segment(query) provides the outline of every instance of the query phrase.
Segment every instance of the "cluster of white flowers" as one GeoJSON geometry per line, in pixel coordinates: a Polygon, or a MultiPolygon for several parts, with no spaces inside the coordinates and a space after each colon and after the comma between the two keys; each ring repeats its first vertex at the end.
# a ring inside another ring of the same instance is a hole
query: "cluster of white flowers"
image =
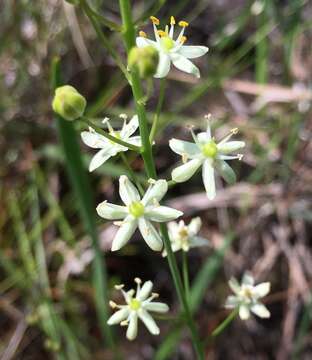
{"type": "MultiPolygon", "coordinates": [[[[127,176],[123,175],[119,179],[119,194],[124,205],[117,205],[104,201],[97,206],[97,213],[104,219],[113,220],[119,228],[112,242],[112,252],[120,249],[127,243],[138,228],[147,245],[154,251],[161,251],[163,247],[162,239],[159,233],[156,223],[168,222],[168,232],[173,253],[180,250],[187,252],[192,248],[209,245],[209,241],[198,235],[202,223],[199,217],[193,218],[187,226],[182,219],[178,223],[173,221],[184,214],[180,211],[160,204],[168,189],[168,181],[150,179],[148,187],[143,197],[127,176]]],[[[207,116],[207,130],[196,135],[191,128],[194,143],[177,139],[171,139],[169,143],[171,150],[181,156],[183,164],[175,168],[171,174],[173,181],[179,183],[189,180],[201,166],[204,186],[209,199],[213,199],[216,195],[215,172],[219,173],[227,183],[232,183],[236,181],[235,173],[226,161],[236,159],[242,159],[242,154],[235,153],[246,145],[243,141],[230,141],[231,136],[238,133],[237,127],[217,143],[211,133],[210,116],[207,116]]],[[[177,24],[182,28],[174,41],[175,18],[171,16],[170,25],[163,30],[156,29],[160,22],[156,17],[151,17],[156,41],[149,40],[144,32],[140,31],[140,35],[136,40],[137,47],[153,46],[160,56],[155,78],[164,78],[170,70],[171,62],[176,68],[200,78],[200,73],[198,69],[189,59],[200,57],[208,52],[208,48],[204,46],[184,46],[186,39],[184,33],[188,23],[182,20],[177,24]]],[[[159,334],[159,329],[149,312],[164,313],[170,310],[166,304],[152,301],[159,295],[151,292],[153,284],[150,280],[141,285],[141,280],[136,277],[137,290],[123,291],[124,285],[117,285],[116,289],[121,291],[126,303],[125,305],[118,305],[114,302],[110,302],[111,308],[118,309],[108,320],[108,325],[119,324],[127,327],[127,338],[132,341],[137,335],[139,318],[153,335],[159,334]]],[[[226,302],[226,307],[236,309],[243,320],[247,319],[251,312],[263,318],[271,316],[269,312],[264,305],[259,302],[260,298],[268,294],[270,287],[270,283],[264,283],[254,286],[254,279],[247,273],[243,278],[241,286],[235,279],[231,279],[229,284],[235,295],[229,296],[226,302]]],[[[130,149],[124,145],[117,144],[96,132],[92,127],[87,131],[82,132],[81,136],[84,143],[93,148],[100,149],[92,159],[88,170],[94,170],[106,162],[109,158],[130,149]]],[[[126,143],[140,147],[142,142],[140,136],[132,136],[139,127],[137,114],[127,123],[127,115],[121,113],[120,117],[124,119],[124,124],[120,130],[114,130],[107,117],[103,121],[108,128],[109,134],[126,143]]],[[[167,256],[165,249],[161,255],[167,256]]]]}

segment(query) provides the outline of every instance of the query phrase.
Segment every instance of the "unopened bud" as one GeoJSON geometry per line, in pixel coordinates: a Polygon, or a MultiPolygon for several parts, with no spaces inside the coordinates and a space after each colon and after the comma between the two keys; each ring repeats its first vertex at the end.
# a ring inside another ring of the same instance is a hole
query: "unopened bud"
{"type": "Polygon", "coordinates": [[[130,51],[128,58],[128,65],[131,70],[135,69],[138,71],[141,78],[145,78],[153,76],[156,72],[158,64],[159,59],[159,55],[157,50],[152,46],[147,46],[142,48],[133,47],[130,51]]]}
{"type": "Polygon", "coordinates": [[[82,116],[85,110],[86,104],[86,100],[74,87],[67,85],[59,87],[55,90],[55,95],[52,103],[52,107],[54,111],[59,115],[66,120],[71,120],[69,121],[75,120],[82,116]]]}

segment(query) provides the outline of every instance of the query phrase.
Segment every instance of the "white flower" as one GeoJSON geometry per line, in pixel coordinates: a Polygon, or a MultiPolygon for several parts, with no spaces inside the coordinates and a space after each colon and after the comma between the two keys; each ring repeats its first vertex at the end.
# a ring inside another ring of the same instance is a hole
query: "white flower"
{"type": "Polygon", "coordinates": [[[152,300],[158,297],[158,294],[151,292],[153,285],[151,281],[145,282],[141,288],[141,281],[138,277],[134,279],[137,284],[137,290],[135,295],[135,290],[132,289],[126,292],[122,289],[124,285],[118,285],[114,287],[121,291],[126,302],[126,305],[118,305],[111,301],[110,306],[118,309],[109,319],[107,323],[110,325],[120,324],[122,326],[127,326],[127,331],[126,336],[129,340],[133,340],[136,338],[138,330],[138,318],[143,322],[151,334],[157,335],[161,332],[149,312],[164,313],[168,312],[169,308],[166,303],[156,302],[152,302],[152,300]]]}
{"type": "MultiPolygon", "coordinates": [[[[190,248],[205,246],[209,244],[208,240],[204,238],[197,236],[202,224],[201,220],[198,216],[190,221],[189,225],[185,225],[184,221],[182,220],[178,223],[173,221],[173,222],[168,223],[168,232],[171,243],[172,251],[175,252],[181,250],[185,252],[188,252],[190,248]]],[[[163,256],[168,255],[164,249],[163,256]]]]}
{"type": "Polygon", "coordinates": [[[124,174],[119,178],[119,194],[125,206],[114,205],[105,201],[97,206],[97,211],[100,216],[106,219],[113,220],[124,220],[115,224],[120,226],[112,244],[112,251],[118,250],[126,244],[138,227],[144,239],[149,247],[155,251],[161,251],[162,247],[162,240],[158,232],[150,221],[157,222],[165,222],[173,220],[184,214],[182,212],[168,207],[159,205],[159,201],[164,197],[168,189],[168,183],[164,180],[150,180],[150,185],[142,199],[141,198],[137,189],[124,174]]]}
{"type": "Polygon", "coordinates": [[[171,16],[170,23],[170,31],[167,24],[164,30],[156,30],[160,20],[152,16],[150,18],[153,24],[154,32],[156,41],[150,40],[146,38],[146,34],[141,30],[139,34],[140,36],[136,38],[136,45],[139,47],[153,46],[159,53],[159,61],[157,70],[155,76],[153,77],[160,78],[166,77],[170,69],[171,62],[178,69],[187,73],[194,74],[198,79],[200,75],[199,69],[188,59],[196,58],[202,56],[207,53],[208,48],[204,46],[187,46],[183,45],[186,40],[184,33],[185,29],[189,24],[185,21],[180,21],[178,25],[182,28],[176,40],[173,40],[175,20],[173,16],[171,16]]]}
{"type": "Polygon", "coordinates": [[[234,277],[229,281],[229,285],[235,295],[231,295],[227,298],[225,306],[227,308],[239,308],[239,315],[242,320],[247,320],[250,316],[250,311],[262,318],[270,318],[270,313],[266,307],[261,303],[260,304],[259,299],[265,296],[269,293],[270,289],[270,283],[266,282],[259,284],[255,286],[253,277],[249,274],[246,273],[243,277],[241,285],[238,282],[234,277]]]}
{"type": "Polygon", "coordinates": [[[191,131],[195,143],[193,143],[176,139],[171,139],[169,143],[170,148],[176,153],[182,156],[182,160],[184,164],[176,168],[172,172],[172,178],[176,183],[184,182],[191,178],[199,168],[202,165],[202,176],[206,192],[209,199],[213,199],[216,194],[214,171],[217,170],[227,183],[234,183],[236,179],[235,173],[229,165],[224,161],[227,160],[237,159],[241,160],[242,154],[230,155],[229,154],[245,146],[245,142],[241,141],[228,141],[232,135],[238,132],[237,128],[231,130],[230,134],[226,136],[217,144],[211,134],[210,122],[208,117],[208,124],[206,132],[202,132],[196,135],[191,131]]]}
{"type": "MultiPolygon", "coordinates": [[[[93,128],[89,127],[89,131],[83,131],[81,134],[82,141],[88,146],[96,149],[100,149],[94,156],[91,161],[89,167],[89,171],[91,172],[100,166],[104,163],[111,157],[115,155],[120,152],[124,152],[128,150],[128,148],[112,141],[106,138],[102,135],[96,132],[93,128]]],[[[122,140],[133,145],[141,146],[141,141],[140,136],[131,136],[137,129],[139,125],[137,115],[133,116],[129,123],[126,123],[127,117],[124,113],[119,116],[124,119],[124,123],[121,130],[119,131],[114,130],[110,124],[108,118],[104,119],[103,123],[108,125],[109,134],[122,140]]]]}

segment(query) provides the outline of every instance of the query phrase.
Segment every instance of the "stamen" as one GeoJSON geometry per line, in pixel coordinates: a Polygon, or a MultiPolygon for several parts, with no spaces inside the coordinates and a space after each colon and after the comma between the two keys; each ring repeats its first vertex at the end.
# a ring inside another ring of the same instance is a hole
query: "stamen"
{"type": "Polygon", "coordinates": [[[126,120],[128,116],[125,114],[123,113],[119,115],[120,118],[126,120]]]}
{"type": "Polygon", "coordinates": [[[239,129],[238,128],[234,128],[229,131],[233,134],[237,134],[239,131],[239,129]]]}
{"type": "Polygon", "coordinates": [[[120,290],[123,289],[124,285],[125,284],[118,284],[120,285],[116,285],[114,286],[116,290],[120,290]]]}
{"type": "Polygon", "coordinates": [[[109,301],[109,304],[112,309],[116,308],[117,307],[119,306],[114,302],[113,301],[109,301]]]}
{"type": "Polygon", "coordinates": [[[122,320],[124,321],[120,322],[120,326],[128,326],[129,322],[128,320],[122,320]]]}
{"type": "Polygon", "coordinates": [[[242,160],[244,155],[242,154],[237,154],[239,162],[240,161],[242,160]]]}
{"type": "Polygon", "coordinates": [[[184,44],[186,42],[187,38],[186,36],[182,36],[180,39],[181,44],[184,44]]]}
{"type": "Polygon", "coordinates": [[[151,178],[150,179],[149,177],[148,182],[150,185],[154,185],[156,182],[156,180],[151,178]]]}
{"type": "Polygon", "coordinates": [[[168,36],[169,30],[169,28],[167,24],[165,27],[165,32],[166,36],[168,36]]]}
{"type": "Polygon", "coordinates": [[[181,27],[185,27],[189,26],[189,23],[185,21],[179,21],[179,26],[181,27]]]}
{"type": "Polygon", "coordinates": [[[170,25],[175,25],[176,23],[175,19],[172,15],[170,18],[170,25]]]}
{"type": "Polygon", "coordinates": [[[159,25],[160,22],[159,19],[153,16],[150,16],[150,20],[151,20],[153,24],[158,25],[159,25]]]}
{"type": "Polygon", "coordinates": [[[147,38],[147,34],[143,31],[139,31],[139,36],[142,37],[147,38]]]}
{"type": "Polygon", "coordinates": [[[184,164],[188,161],[188,157],[187,153],[183,153],[182,156],[182,161],[184,164]]]}
{"type": "Polygon", "coordinates": [[[209,113],[205,115],[204,118],[209,120],[209,118],[210,120],[212,116],[211,113],[209,113]]]}
{"type": "Polygon", "coordinates": [[[157,30],[158,35],[161,37],[163,37],[167,35],[165,31],[161,30],[157,30]]]}
{"type": "Polygon", "coordinates": [[[156,198],[152,198],[154,199],[152,200],[154,205],[157,207],[161,206],[160,205],[156,198]]]}
{"type": "Polygon", "coordinates": [[[137,276],[134,280],[137,284],[141,284],[142,282],[143,281],[139,278],[137,276]]]}
{"type": "Polygon", "coordinates": [[[124,221],[116,221],[114,222],[113,223],[113,224],[120,227],[121,226],[124,224],[124,221]]]}
{"type": "Polygon", "coordinates": [[[111,119],[107,117],[105,117],[102,121],[103,125],[104,124],[111,119]]]}

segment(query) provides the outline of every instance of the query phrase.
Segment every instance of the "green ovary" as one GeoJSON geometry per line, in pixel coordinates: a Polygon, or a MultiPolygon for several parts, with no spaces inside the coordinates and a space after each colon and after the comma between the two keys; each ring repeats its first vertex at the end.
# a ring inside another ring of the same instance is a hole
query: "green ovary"
{"type": "Polygon", "coordinates": [[[141,302],[138,300],[134,298],[134,299],[131,300],[129,305],[131,309],[132,310],[136,311],[137,310],[141,307],[141,302]]]}
{"type": "Polygon", "coordinates": [[[165,36],[160,39],[162,46],[164,50],[169,51],[174,47],[174,42],[169,36],[165,36]]]}
{"type": "Polygon", "coordinates": [[[141,217],[144,213],[144,205],[140,202],[132,202],[130,206],[129,205],[129,210],[130,214],[137,218],[141,217]]]}
{"type": "Polygon", "coordinates": [[[211,140],[202,147],[202,153],[203,153],[205,157],[211,158],[215,158],[217,154],[217,150],[218,151],[216,143],[212,140],[211,140]]]}

